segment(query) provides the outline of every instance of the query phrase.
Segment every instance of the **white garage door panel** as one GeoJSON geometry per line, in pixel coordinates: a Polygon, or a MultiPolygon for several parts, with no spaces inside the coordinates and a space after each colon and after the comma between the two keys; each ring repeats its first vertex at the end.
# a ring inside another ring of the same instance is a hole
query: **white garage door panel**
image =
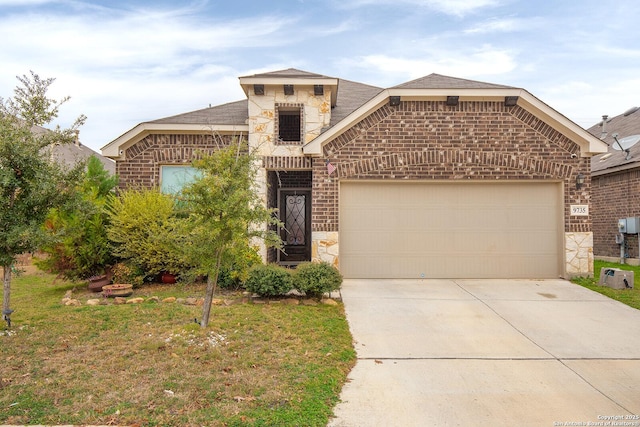
{"type": "Polygon", "coordinates": [[[388,183],[342,182],[340,193],[340,257],[341,269],[346,278],[412,278],[419,277],[458,278],[509,277],[518,278],[554,278],[560,275],[559,251],[562,232],[561,186],[557,183],[388,183]]]}

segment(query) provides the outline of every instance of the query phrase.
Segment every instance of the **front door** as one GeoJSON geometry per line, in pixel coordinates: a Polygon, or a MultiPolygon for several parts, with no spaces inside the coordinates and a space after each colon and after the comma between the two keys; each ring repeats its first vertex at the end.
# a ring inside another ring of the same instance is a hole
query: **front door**
{"type": "Polygon", "coordinates": [[[305,261],[310,261],[311,257],[311,191],[302,189],[281,189],[279,193],[279,207],[280,219],[283,225],[280,231],[280,235],[284,245],[283,251],[279,252],[279,262],[282,264],[295,264],[305,261]]]}

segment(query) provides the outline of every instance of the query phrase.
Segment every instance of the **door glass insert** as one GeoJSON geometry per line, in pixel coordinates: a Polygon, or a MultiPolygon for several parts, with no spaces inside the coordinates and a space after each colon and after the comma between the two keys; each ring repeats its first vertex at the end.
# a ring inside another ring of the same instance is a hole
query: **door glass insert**
{"type": "Polygon", "coordinates": [[[285,227],[287,231],[287,245],[305,245],[306,238],[305,233],[305,223],[306,201],[305,195],[286,195],[286,204],[285,227]]]}

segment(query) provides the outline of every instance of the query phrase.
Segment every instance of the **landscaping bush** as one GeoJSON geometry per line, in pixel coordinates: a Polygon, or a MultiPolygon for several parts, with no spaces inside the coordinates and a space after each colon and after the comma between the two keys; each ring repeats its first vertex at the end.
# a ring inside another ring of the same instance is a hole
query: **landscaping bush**
{"type": "Polygon", "coordinates": [[[104,274],[106,268],[115,262],[107,236],[106,229],[109,222],[106,206],[113,196],[113,190],[117,183],[117,177],[109,175],[100,160],[93,155],[88,161],[81,181],[75,193],[75,197],[64,206],[50,211],[44,226],[48,239],[41,249],[46,257],[35,262],[41,269],[62,275],[70,279],[85,279],[91,276],[104,274]]]}
{"type": "Polygon", "coordinates": [[[245,288],[249,291],[265,297],[280,296],[284,295],[293,289],[292,282],[292,277],[290,271],[274,264],[256,265],[249,271],[249,275],[245,283],[245,288]]]}
{"type": "Polygon", "coordinates": [[[107,230],[107,234],[113,245],[114,254],[124,261],[131,268],[143,271],[146,276],[153,276],[165,272],[180,274],[191,268],[184,260],[181,247],[184,243],[184,237],[180,231],[176,207],[173,197],[162,193],[156,189],[130,189],[123,192],[111,202],[109,214],[111,223],[107,230]]]}
{"type": "Polygon", "coordinates": [[[325,262],[319,263],[306,262],[298,265],[293,276],[294,288],[308,296],[320,299],[326,293],[332,292],[340,289],[343,279],[341,274],[336,268],[325,262]]]}

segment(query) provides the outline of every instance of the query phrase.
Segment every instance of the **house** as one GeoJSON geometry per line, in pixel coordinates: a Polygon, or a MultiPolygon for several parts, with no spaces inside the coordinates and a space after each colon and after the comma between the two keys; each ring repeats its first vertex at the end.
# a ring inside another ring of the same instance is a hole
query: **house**
{"type": "Polygon", "coordinates": [[[640,108],[634,107],[615,117],[603,116],[603,120],[588,129],[591,134],[599,138],[608,145],[607,153],[594,156],[591,161],[592,187],[592,200],[594,244],[594,253],[597,258],[616,262],[622,259],[627,263],[639,264],[638,231],[630,230],[623,234],[618,227],[619,220],[634,217],[640,217],[640,143],[640,108]]]}
{"type": "MultiPolygon", "coordinates": [[[[83,162],[89,159],[89,157],[94,156],[100,160],[107,172],[111,175],[115,174],[115,162],[111,159],[105,157],[88,147],[82,144],[79,139],[79,132],[77,132],[73,143],[63,144],[55,144],[49,147],[50,156],[55,161],[67,167],[72,167],[79,162],[83,162]]],[[[41,135],[52,131],[40,126],[32,126],[31,131],[36,134],[41,135]]]]}
{"type": "Polygon", "coordinates": [[[104,156],[114,158],[121,185],[162,186],[176,178],[199,150],[212,151],[234,137],[244,137],[263,158],[257,185],[267,206],[278,208],[283,224],[284,252],[261,250],[265,260],[290,265],[306,260],[321,260],[337,265],[346,278],[554,278],[593,274],[592,227],[590,206],[590,156],[605,152],[607,145],[523,89],[433,74],[387,89],[293,69],[239,77],[247,99],[140,124],[102,148],[104,156]]]}

